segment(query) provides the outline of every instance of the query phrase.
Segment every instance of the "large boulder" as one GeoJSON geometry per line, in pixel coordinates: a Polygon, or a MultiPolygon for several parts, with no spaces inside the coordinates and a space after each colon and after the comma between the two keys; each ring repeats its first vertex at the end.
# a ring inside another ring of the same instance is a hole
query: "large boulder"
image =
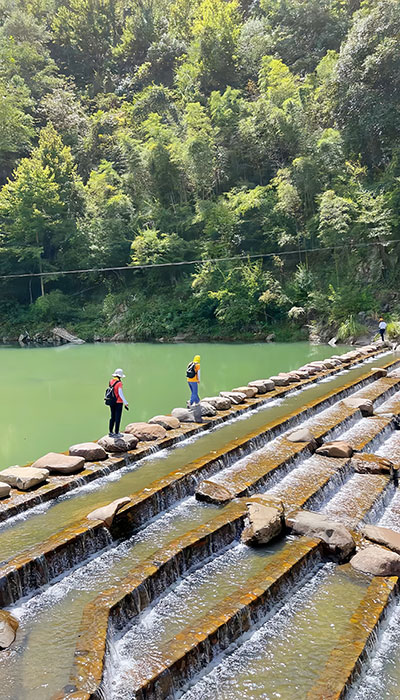
{"type": "Polygon", "coordinates": [[[221,391],[220,394],[221,397],[225,397],[230,399],[233,404],[238,404],[243,403],[246,399],[247,398],[245,394],[241,392],[229,392],[221,391]]]}
{"type": "Polygon", "coordinates": [[[158,415],[148,420],[149,424],[156,424],[160,425],[167,430],[176,429],[180,427],[180,421],[175,417],[171,415],[158,415]]]}
{"type": "Polygon", "coordinates": [[[229,398],[220,396],[216,396],[214,397],[205,397],[202,401],[211,405],[215,407],[217,411],[229,410],[231,408],[232,402],[229,398]]]}
{"type": "Polygon", "coordinates": [[[319,373],[319,368],[316,367],[311,365],[306,365],[299,368],[299,371],[305,371],[307,372],[310,377],[319,373]]]}
{"type": "Polygon", "coordinates": [[[248,386],[257,388],[258,393],[263,394],[274,390],[275,386],[274,382],[270,379],[263,379],[259,380],[254,380],[248,383],[248,386]]]}
{"type": "Polygon", "coordinates": [[[107,505],[101,507],[96,509],[87,515],[87,520],[98,520],[103,521],[104,525],[110,527],[116,514],[124,505],[128,504],[132,500],[128,497],[122,497],[124,498],[117,499],[107,505]]]}
{"type": "Polygon", "coordinates": [[[361,531],[365,538],[378,544],[383,545],[400,555],[400,533],[397,532],[389,528],[372,525],[365,525],[361,530],[361,531]]]}
{"type": "Polygon", "coordinates": [[[356,453],[352,458],[350,464],[354,471],[358,473],[386,474],[390,475],[397,467],[392,461],[379,455],[377,455],[370,453],[356,453]]]}
{"type": "Polygon", "coordinates": [[[342,403],[348,407],[353,408],[358,408],[361,412],[364,417],[373,416],[373,402],[369,399],[364,398],[360,397],[349,397],[342,400],[342,403]]]}
{"type": "Polygon", "coordinates": [[[202,399],[200,403],[201,415],[203,417],[211,417],[216,415],[217,411],[215,407],[211,404],[203,400],[202,399]]]}
{"type": "Polygon", "coordinates": [[[172,410],[171,415],[176,418],[181,422],[185,423],[192,422],[196,422],[192,411],[187,408],[185,408],[177,407],[172,410]]]}
{"type": "Polygon", "coordinates": [[[246,544],[251,545],[261,545],[265,544],[282,533],[284,523],[283,516],[283,506],[277,507],[268,502],[266,498],[260,497],[252,499],[247,502],[247,512],[245,526],[241,536],[242,541],[246,544]]]}
{"type": "Polygon", "coordinates": [[[360,550],[350,561],[351,566],[358,571],[371,574],[375,576],[400,576],[400,555],[394,552],[375,545],[372,545],[360,550]]]}
{"type": "Polygon", "coordinates": [[[10,613],[4,610],[0,610],[0,649],[5,649],[9,647],[14,641],[16,637],[16,633],[19,626],[19,623],[17,619],[13,617],[10,613]]]}
{"type": "Polygon", "coordinates": [[[300,381],[300,376],[296,371],[292,371],[290,372],[280,372],[278,376],[283,378],[287,377],[289,381],[289,383],[295,383],[300,381]]]}
{"type": "Polygon", "coordinates": [[[256,387],[248,386],[242,386],[233,389],[231,390],[235,393],[237,392],[244,393],[247,398],[254,398],[257,394],[258,392],[256,387]]]}
{"type": "Polygon", "coordinates": [[[352,552],[355,548],[355,543],[351,534],[344,525],[328,518],[324,514],[305,510],[300,510],[285,521],[287,525],[294,533],[311,537],[316,537],[322,540],[330,553],[336,556],[341,560],[346,559],[352,552]]]}
{"type": "Polygon", "coordinates": [[[9,496],[10,495],[11,487],[9,484],[4,482],[0,481],[0,498],[5,498],[9,496]]]}
{"type": "Polygon", "coordinates": [[[87,461],[100,461],[107,458],[107,453],[102,446],[94,442],[86,442],[73,445],[69,449],[69,454],[72,456],[79,456],[83,457],[87,461]]]}
{"type": "Polygon", "coordinates": [[[27,467],[13,466],[1,471],[1,477],[2,481],[8,484],[12,487],[22,491],[25,491],[40,485],[44,483],[49,475],[49,471],[46,469],[39,469],[32,467],[27,467]]]}
{"type": "Polygon", "coordinates": [[[34,462],[31,466],[34,468],[43,469],[47,469],[51,472],[54,472],[62,474],[70,474],[78,472],[82,470],[86,460],[80,456],[72,456],[59,453],[50,452],[45,455],[34,462]]]}
{"type": "Polygon", "coordinates": [[[118,436],[112,436],[107,435],[99,439],[98,444],[105,449],[106,453],[123,453],[133,449],[137,446],[138,440],[137,436],[126,433],[124,433],[118,436]]]}
{"type": "Polygon", "coordinates": [[[317,454],[330,457],[345,458],[352,457],[354,451],[350,444],[344,441],[339,440],[335,441],[327,442],[321,446],[317,448],[316,453],[317,454]]]}
{"type": "Polygon", "coordinates": [[[274,375],[270,377],[270,379],[274,384],[275,386],[279,387],[288,386],[290,383],[289,377],[287,376],[274,375]]]}
{"type": "Polygon", "coordinates": [[[234,495],[230,492],[228,488],[219,483],[208,480],[203,480],[196,489],[195,495],[197,500],[203,501],[216,504],[223,504],[233,499],[234,495]]]}
{"type": "Polygon", "coordinates": [[[135,436],[139,441],[153,441],[159,439],[164,439],[167,434],[166,430],[161,425],[155,424],[151,424],[144,422],[138,422],[134,423],[131,423],[126,426],[125,431],[130,434],[135,436]]]}

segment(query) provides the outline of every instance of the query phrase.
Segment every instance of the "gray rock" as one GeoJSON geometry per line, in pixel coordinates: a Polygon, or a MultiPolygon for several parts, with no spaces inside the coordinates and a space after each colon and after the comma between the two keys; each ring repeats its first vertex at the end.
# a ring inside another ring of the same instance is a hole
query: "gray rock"
{"type": "Polygon", "coordinates": [[[49,475],[49,471],[46,469],[40,469],[29,467],[12,466],[2,471],[1,476],[2,481],[8,484],[12,487],[22,491],[25,491],[40,485],[44,483],[49,475]]]}
{"type": "Polygon", "coordinates": [[[105,450],[101,446],[94,442],[86,442],[73,445],[69,448],[69,454],[72,456],[79,456],[83,457],[87,461],[100,461],[107,458],[107,454],[105,450]]]}
{"type": "Polygon", "coordinates": [[[178,407],[179,408],[174,408],[171,413],[173,417],[177,418],[180,422],[195,422],[193,412],[186,408],[182,408],[178,407]]]}
{"type": "Polygon", "coordinates": [[[316,537],[322,540],[330,553],[336,556],[341,560],[346,559],[355,548],[355,543],[351,534],[343,524],[330,519],[323,514],[305,510],[301,510],[286,520],[287,526],[291,528],[294,533],[311,537],[316,537]]]}
{"type": "Polygon", "coordinates": [[[290,381],[288,376],[284,376],[274,375],[269,378],[274,384],[274,385],[278,387],[287,386],[289,385],[290,381]]]}
{"type": "Polygon", "coordinates": [[[10,613],[4,610],[0,610],[0,649],[5,649],[11,646],[14,641],[16,637],[16,633],[19,626],[19,623],[17,619],[13,617],[10,613]]]}
{"type": "Polygon", "coordinates": [[[144,422],[135,422],[127,425],[124,432],[128,433],[135,436],[139,441],[153,441],[159,439],[164,439],[167,435],[165,428],[158,424],[151,424],[144,422]]]}
{"type": "Polygon", "coordinates": [[[110,527],[116,514],[124,505],[128,504],[131,500],[128,496],[123,498],[117,499],[107,505],[98,508],[87,515],[87,520],[98,520],[103,521],[104,525],[110,527]]]}
{"type": "Polygon", "coordinates": [[[220,391],[220,396],[225,398],[229,398],[233,404],[239,404],[245,401],[247,397],[246,396],[246,395],[241,392],[226,392],[222,391],[221,393],[220,391]]]}
{"type": "Polygon", "coordinates": [[[287,440],[294,443],[303,442],[308,444],[315,450],[317,446],[317,443],[312,433],[308,428],[304,427],[305,428],[300,428],[292,432],[287,436],[287,440]]]}
{"type": "Polygon", "coordinates": [[[244,529],[241,538],[244,543],[250,545],[261,545],[265,544],[282,533],[283,525],[283,507],[279,508],[269,503],[266,497],[258,496],[247,502],[247,515],[244,529]]]}
{"type": "Polygon", "coordinates": [[[240,392],[238,393],[243,393],[245,394],[247,398],[254,398],[254,396],[256,396],[258,392],[256,387],[248,386],[243,386],[232,389],[234,393],[240,392]]]}
{"type": "Polygon", "coordinates": [[[54,472],[62,474],[70,474],[78,472],[82,470],[85,463],[85,458],[78,456],[72,456],[59,453],[50,452],[37,460],[31,465],[33,468],[44,469],[48,469],[50,472],[54,472]]]}
{"type": "Polygon", "coordinates": [[[255,387],[260,395],[274,390],[275,386],[274,382],[268,379],[264,379],[260,380],[253,380],[247,384],[251,387],[255,387]]]}
{"type": "Polygon", "coordinates": [[[11,486],[7,483],[3,482],[0,481],[0,498],[4,498],[9,496],[11,490],[11,486]]]}
{"type": "Polygon", "coordinates": [[[353,408],[359,408],[361,412],[364,417],[373,416],[373,404],[371,400],[365,398],[357,397],[349,397],[342,400],[342,403],[348,407],[353,408]]]}
{"type": "MultiPolygon", "coordinates": [[[[400,376],[400,372],[399,374],[393,374],[392,372],[388,373],[387,369],[379,367],[372,367],[371,370],[377,378],[388,376],[390,377],[393,376],[400,376]]],[[[393,371],[396,373],[396,370],[393,371]]]]}
{"type": "Polygon", "coordinates": [[[149,424],[156,424],[160,425],[167,430],[175,429],[179,428],[180,424],[179,420],[176,417],[167,415],[158,415],[148,420],[149,424]]]}
{"type": "Polygon", "coordinates": [[[389,528],[371,525],[365,525],[361,530],[364,537],[378,544],[383,545],[400,555],[400,533],[397,532],[389,528]]]}
{"type": "Polygon", "coordinates": [[[353,449],[349,443],[342,441],[338,440],[336,441],[326,442],[321,446],[317,448],[316,453],[317,454],[330,457],[345,458],[352,457],[353,453],[353,449]]]}
{"type": "Polygon", "coordinates": [[[106,452],[111,453],[124,453],[135,448],[138,442],[138,438],[130,434],[124,433],[117,437],[111,437],[107,435],[98,440],[98,444],[105,449],[106,452]]]}
{"type": "Polygon", "coordinates": [[[386,474],[390,475],[397,466],[390,460],[381,456],[369,453],[358,453],[352,456],[350,464],[354,471],[358,473],[386,474]]]}
{"type": "Polygon", "coordinates": [[[203,400],[202,399],[200,403],[201,411],[201,416],[207,417],[214,416],[218,413],[215,407],[211,404],[203,400]]]}
{"type": "Polygon", "coordinates": [[[231,408],[232,402],[229,398],[225,397],[218,396],[214,397],[207,397],[202,400],[204,402],[210,404],[215,407],[217,411],[228,410],[231,408]]]}
{"type": "Polygon", "coordinates": [[[228,488],[218,483],[208,480],[203,480],[196,489],[195,495],[197,500],[203,501],[216,504],[223,504],[233,499],[233,495],[228,488]]]}
{"type": "Polygon", "coordinates": [[[394,552],[375,545],[372,545],[360,550],[350,561],[351,566],[358,571],[371,574],[375,576],[400,576],[400,555],[394,552]]]}

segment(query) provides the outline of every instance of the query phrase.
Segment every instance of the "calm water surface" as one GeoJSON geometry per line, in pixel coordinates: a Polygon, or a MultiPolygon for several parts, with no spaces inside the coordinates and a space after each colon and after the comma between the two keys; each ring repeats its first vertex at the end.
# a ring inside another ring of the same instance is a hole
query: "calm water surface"
{"type": "Polygon", "coordinates": [[[110,376],[116,367],[122,367],[127,375],[124,381],[124,392],[130,403],[130,413],[124,412],[122,426],[128,422],[147,420],[157,413],[168,413],[176,406],[184,406],[189,394],[185,376],[186,366],[196,352],[201,355],[202,379],[200,396],[213,395],[222,390],[228,390],[252,380],[299,367],[307,361],[326,358],[335,353],[345,352],[345,347],[334,349],[328,346],[312,346],[307,343],[239,344],[174,344],[116,343],[49,348],[0,348],[0,380],[4,396],[10,396],[10,401],[2,401],[0,405],[2,436],[0,443],[0,470],[12,464],[23,464],[37,458],[46,452],[65,450],[72,443],[100,438],[107,430],[108,410],[103,401],[104,392],[110,376]]]}

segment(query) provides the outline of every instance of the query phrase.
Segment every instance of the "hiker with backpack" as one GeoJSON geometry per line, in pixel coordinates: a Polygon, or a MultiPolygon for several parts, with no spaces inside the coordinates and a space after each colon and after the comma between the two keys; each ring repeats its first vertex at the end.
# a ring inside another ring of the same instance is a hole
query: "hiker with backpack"
{"type": "Polygon", "coordinates": [[[120,436],[120,431],[119,433],[123,405],[127,411],[129,408],[128,403],[123,393],[122,384],[122,378],[125,378],[125,374],[121,368],[117,368],[114,372],[110,380],[109,385],[105,393],[105,404],[110,407],[111,414],[109,424],[109,437],[116,437],[120,436]]]}
{"type": "Polygon", "coordinates": [[[190,398],[189,405],[195,405],[200,403],[200,399],[198,393],[198,385],[200,381],[200,356],[195,354],[193,361],[188,364],[186,372],[187,381],[191,392],[191,396],[190,398]]]}

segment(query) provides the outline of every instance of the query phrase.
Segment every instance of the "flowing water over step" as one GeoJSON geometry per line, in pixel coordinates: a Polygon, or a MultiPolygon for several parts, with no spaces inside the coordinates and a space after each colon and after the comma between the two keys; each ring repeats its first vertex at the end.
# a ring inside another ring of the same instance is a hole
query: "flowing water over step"
{"type": "MultiPolygon", "coordinates": [[[[291,412],[300,409],[305,403],[319,398],[350,381],[356,381],[360,376],[368,374],[368,361],[340,375],[333,375],[329,382],[310,385],[305,389],[289,395],[282,400],[267,404],[260,409],[237,418],[215,429],[179,444],[172,449],[163,451],[101,479],[59,499],[54,503],[47,503],[0,525],[0,562],[9,559],[12,555],[40,542],[54,533],[82,518],[94,508],[147,487],[153,481],[215,450],[254,431],[261,429],[265,424],[282,419],[291,412]]],[[[393,359],[390,354],[375,358],[375,364],[384,363],[393,359]]]]}
{"type": "MultiPolygon", "coordinates": [[[[154,519],[128,540],[112,543],[41,592],[13,607],[21,625],[16,644],[2,655],[0,666],[0,695],[6,699],[48,700],[68,682],[81,616],[85,606],[106,588],[117,587],[124,577],[153,554],[168,547],[173,540],[212,520],[226,509],[200,503],[191,496],[154,519]]],[[[274,610],[268,613],[268,621],[256,631],[248,634],[243,644],[216,664],[215,668],[185,693],[185,700],[245,698],[302,698],[313,683],[326,656],[337,642],[351,613],[365,593],[370,578],[351,573],[350,568],[327,564],[320,568],[314,563],[313,574],[287,590],[283,586],[281,599],[274,610]]],[[[161,650],[185,628],[199,624],[232,592],[246,591],[247,583],[286,547],[292,547],[290,539],[258,551],[233,542],[221,544],[211,561],[201,560],[127,627],[122,637],[116,634],[108,664],[104,699],[108,700],[132,697],[122,674],[140,671],[145,660],[157,662],[161,650]]],[[[0,558],[36,542],[85,514],[97,505],[134,491],[150,483],[153,479],[256,429],[319,396],[365,372],[365,366],[350,371],[345,377],[336,376],[330,382],[316,385],[213,431],[102,480],[102,489],[97,483],[61,500],[41,513],[36,511],[0,528],[0,558]]],[[[315,495],[324,488],[323,504],[329,509],[335,502],[335,488],[340,494],[354,478],[327,460],[304,454],[268,492],[278,495],[290,486],[293,490],[303,476],[313,474],[315,495]]],[[[336,429],[335,435],[342,437],[346,428],[351,438],[373,444],[383,454],[396,452],[400,456],[400,433],[371,419],[362,419],[359,415],[336,429]]],[[[322,411],[304,421],[313,427],[322,426],[330,411],[330,406],[321,420],[322,411]]],[[[370,510],[386,486],[381,481],[367,503],[370,510]]],[[[397,493],[387,507],[394,510],[397,493]]],[[[344,511],[339,506],[337,511],[342,518],[344,511]]]]}

